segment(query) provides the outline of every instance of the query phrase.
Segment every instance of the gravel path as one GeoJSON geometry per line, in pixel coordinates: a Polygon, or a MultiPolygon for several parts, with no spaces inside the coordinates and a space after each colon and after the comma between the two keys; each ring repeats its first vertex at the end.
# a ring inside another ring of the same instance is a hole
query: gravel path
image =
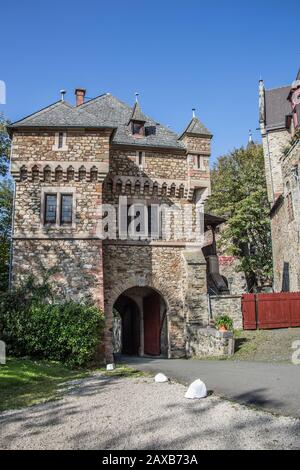
{"type": "Polygon", "coordinates": [[[188,400],[184,398],[185,387],[177,383],[156,384],[151,378],[107,378],[100,375],[95,375],[72,384],[61,400],[47,403],[16,411],[10,411],[0,414],[0,449],[179,449],[300,449],[300,421],[294,418],[276,417],[271,414],[255,410],[211,396],[201,400],[188,400]]]}

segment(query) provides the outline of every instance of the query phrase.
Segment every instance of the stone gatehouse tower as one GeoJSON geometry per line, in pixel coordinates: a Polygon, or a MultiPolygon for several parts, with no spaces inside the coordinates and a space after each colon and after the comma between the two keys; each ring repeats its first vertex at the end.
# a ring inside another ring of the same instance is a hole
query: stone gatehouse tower
{"type": "MultiPolygon", "coordinates": [[[[208,324],[206,261],[199,244],[190,241],[186,234],[176,236],[176,215],[171,217],[171,233],[167,240],[159,232],[156,238],[147,237],[103,239],[98,235],[97,228],[107,214],[101,213],[98,208],[103,204],[109,204],[118,211],[121,197],[127,201],[124,224],[130,219],[130,206],[142,203],[148,207],[153,204],[190,208],[190,227],[195,226],[196,216],[210,192],[209,162],[211,134],[194,115],[181,137],[154,120],[143,114],[137,101],[132,108],[108,93],[85,102],[85,89],[76,89],[76,107],[61,100],[11,125],[9,129],[12,139],[11,172],[15,180],[13,247],[11,279],[13,285],[23,279],[30,273],[40,277],[47,270],[53,269],[52,280],[63,297],[76,299],[91,296],[104,311],[106,316],[105,353],[107,360],[111,360],[114,340],[115,316],[118,315],[122,326],[120,348],[124,353],[157,355],[163,354],[169,357],[182,357],[191,354],[198,328],[208,324]]],[[[206,230],[216,226],[223,221],[207,215],[204,222],[206,230]]]]}

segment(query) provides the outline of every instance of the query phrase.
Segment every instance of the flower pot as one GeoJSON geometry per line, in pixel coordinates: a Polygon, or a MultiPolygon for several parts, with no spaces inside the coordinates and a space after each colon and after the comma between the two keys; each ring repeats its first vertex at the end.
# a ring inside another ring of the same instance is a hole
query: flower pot
{"type": "Polygon", "coordinates": [[[224,332],[228,331],[227,330],[226,326],[225,325],[221,325],[219,329],[219,331],[224,332]]]}

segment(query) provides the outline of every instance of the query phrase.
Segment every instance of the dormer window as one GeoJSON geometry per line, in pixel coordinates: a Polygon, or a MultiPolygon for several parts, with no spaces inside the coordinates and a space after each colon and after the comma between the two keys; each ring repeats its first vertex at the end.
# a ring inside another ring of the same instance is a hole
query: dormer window
{"type": "Polygon", "coordinates": [[[135,135],[144,135],[144,124],[143,122],[133,121],[132,124],[132,134],[135,135]]]}

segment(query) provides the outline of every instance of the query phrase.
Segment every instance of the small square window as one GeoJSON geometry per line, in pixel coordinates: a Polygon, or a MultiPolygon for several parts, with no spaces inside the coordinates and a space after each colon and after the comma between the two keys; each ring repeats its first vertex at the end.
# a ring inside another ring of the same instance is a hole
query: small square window
{"type": "Polygon", "coordinates": [[[61,197],[61,204],[60,219],[60,223],[63,224],[71,224],[72,222],[73,202],[73,196],[69,194],[62,194],[61,197]]]}
{"type": "Polygon", "coordinates": [[[44,218],[45,224],[54,224],[56,223],[57,203],[57,195],[50,194],[46,194],[45,197],[45,216],[44,218]]]}

